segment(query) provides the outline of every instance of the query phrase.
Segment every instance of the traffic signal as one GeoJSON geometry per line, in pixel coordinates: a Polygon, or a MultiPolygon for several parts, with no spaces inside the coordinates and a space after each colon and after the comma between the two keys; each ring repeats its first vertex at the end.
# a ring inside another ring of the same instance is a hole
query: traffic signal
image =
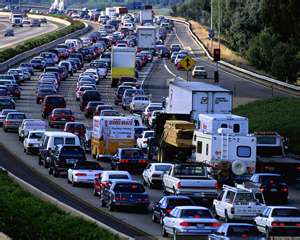
{"type": "Polygon", "coordinates": [[[216,48],[218,49],[214,49],[214,52],[213,57],[215,62],[222,60],[220,58],[221,51],[220,48],[216,48]]]}

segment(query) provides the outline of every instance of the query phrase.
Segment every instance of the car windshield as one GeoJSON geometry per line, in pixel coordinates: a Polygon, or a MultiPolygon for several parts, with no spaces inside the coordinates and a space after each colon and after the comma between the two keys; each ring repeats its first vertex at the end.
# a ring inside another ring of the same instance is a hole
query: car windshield
{"type": "Polygon", "coordinates": [[[300,211],[299,209],[291,208],[283,208],[281,209],[274,209],[272,213],[272,217],[287,217],[296,218],[294,217],[300,218],[300,211]]]}
{"type": "Polygon", "coordinates": [[[64,104],[65,103],[64,98],[58,97],[50,97],[52,98],[47,98],[47,103],[52,104],[64,104]]]}
{"type": "Polygon", "coordinates": [[[72,111],[68,109],[58,109],[54,110],[54,115],[72,115],[72,111]]]}
{"type": "Polygon", "coordinates": [[[181,211],[181,218],[212,218],[212,216],[210,212],[208,210],[204,209],[185,209],[181,211]]]}
{"type": "Polygon", "coordinates": [[[29,138],[32,139],[41,139],[41,137],[42,137],[44,133],[42,132],[32,132],[31,134],[30,132],[29,138]]]}
{"type": "Polygon", "coordinates": [[[152,106],[154,107],[149,107],[148,110],[150,112],[152,112],[156,110],[161,110],[164,108],[161,106],[152,106]]]}
{"type": "Polygon", "coordinates": [[[187,165],[180,164],[182,165],[176,165],[174,171],[175,171],[175,175],[181,175],[196,176],[200,177],[206,174],[205,173],[203,166],[199,166],[187,165]]]}
{"type": "Polygon", "coordinates": [[[104,103],[100,102],[89,102],[88,105],[88,107],[96,108],[98,105],[104,105],[104,103]]]}
{"type": "Polygon", "coordinates": [[[228,229],[228,236],[233,237],[233,236],[236,237],[246,238],[249,237],[259,236],[260,234],[256,226],[230,226],[228,229]]]}
{"type": "Polygon", "coordinates": [[[129,150],[123,150],[121,154],[121,158],[132,159],[143,158],[144,156],[142,151],[137,149],[131,149],[133,150],[127,149],[129,150]]]}
{"type": "Polygon", "coordinates": [[[24,114],[8,114],[7,117],[7,119],[25,119],[26,118],[24,114]]]}
{"type": "Polygon", "coordinates": [[[82,124],[69,124],[66,126],[70,129],[81,130],[85,129],[85,126],[82,124]]]}
{"type": "Polygon", "coordinates": [[[133,193],[144,193],[145,191],[144,187],[140,184],[134,183],[119,183],[115,185],[114,190],[116,192],[133,193]]]}
{"type": "Polygon", "coordinates": [[[247,204],[251,202],[256,202],[256,200],[253,193],[247,192],[243,193],[237,193],[235,199],[235,203],[242,204],[247,204]]]}
{"type": "Polygon", "coordinates": [[[171,166],[169,165],[156,165],[155,167],[155,171],[162,171],[166,172],[170,170],[171,168],[171,166]]]}
{"type": "Polygon", "coordinates": [[[281,177],[279,176],[261,176],[260,179],[261,179],[261,183],[264,184],[277,184],[281,182],[281,177]]]}
{"type": "Polygon", "coordinates": [[[76,164],[76,165],[74,169],[87,170],[102,170],[102,168],[99,163],[95,162],[83,162],[76,164]]]}
{"type": "Polygon", "coordinates": [[[123,180],[129,179],[128,175],[116,174],[111,174],[113,175],[109,175],[109,179],[125,179],[123,180]]]}
{"type": "Polygon", "coordinates": [[[154,132],[146,132],[144,136],[146,138],[153,137],[154,136],[154,132]]]}

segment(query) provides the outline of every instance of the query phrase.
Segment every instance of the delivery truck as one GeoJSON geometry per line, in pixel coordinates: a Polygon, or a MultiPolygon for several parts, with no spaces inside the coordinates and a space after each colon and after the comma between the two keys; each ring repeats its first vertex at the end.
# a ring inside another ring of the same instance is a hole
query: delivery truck
{"type": "Polygon", "coordinates": [[[119,79],[123,77],[130,78],[135,78],[136,53],[136,48],[130,47],[114,47],[112,48],[111,69],[111,86],[113,87],[117,87],[118,85],[119,79]]]}
{"type": "Polygon", "coordinates": [[[158,34],[159,30],[156,26],[139,26],[137,29],[137,47],[141,49],[155,49],[158,34]]]}
{"type": "Polygon", "coordinates": [[[114,155],[118,148],[127,148],[134,147],[135,144],[134,131],[135,122],[133,117],[115,116],[94,116],[93,121],[93,128],[91,144],[91,151],[93,158],[95,158],[100,155],[114,155]]]}
{"type": "Polygon", "coordinates": [[[188,82],[181,80],[175,78],[174,80],[169,82],[169,95],[167,99],[167,104],[166,108],[168,113],[172,113],[191,114],[191,119],[197,122],[199,113],[231,113],[232,109],[232,91],[222,88],[218,86],[200,82],[188,82]]]}
{"type": "Polygon", "coordinates": [[[141,25],[145,25],[146,23],[153,24],[153,13],[152,9],[144,9],[146,10],[141,10],[139,15],[140,19],[140,21],[141,25]]]}
{"type": "Polygon", "coordinates": [[[105,9],[106,17],[107,15],[110,19],[116,16],[116,9],[113,7],[106,7],[105,9]]]}

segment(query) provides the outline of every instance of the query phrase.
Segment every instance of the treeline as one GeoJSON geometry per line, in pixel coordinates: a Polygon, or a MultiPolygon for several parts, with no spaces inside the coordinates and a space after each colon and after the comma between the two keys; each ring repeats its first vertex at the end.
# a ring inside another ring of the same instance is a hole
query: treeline
{"type": "MultiPolygon", "coordinates": [[[[218,29],[218,22],[219,12],[221,12],[221,25],[222,39],[223,43],[233,50],[238,52],[249,60],[249,62],[258,68],[270,73],[280,80],[294,83],[297,79],[300,69],[300,0],[287,0],[283,1],[273,0],[212,0],[213,12],[213,23],[214,29],[218,29]]],[[[198,21],[209,26],[209,18],[211,10],[211,0],[188,0],[183,4],[172,7],[172,14],[175,16],[181,16],[198,21]]]]}

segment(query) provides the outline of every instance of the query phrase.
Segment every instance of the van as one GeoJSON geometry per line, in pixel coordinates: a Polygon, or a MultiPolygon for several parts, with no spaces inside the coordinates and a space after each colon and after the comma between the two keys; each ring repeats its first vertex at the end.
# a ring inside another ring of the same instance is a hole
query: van
{"type": "Polygon", "coordinates": [[[39,165],[44,165],[45,169],[49,167],[50,160],[49,157],[52,151],[53,150],[54,150],[56,146],[60,145],[67,146],[81,146],[81,144],[80,140],[78,136],[74,134],[69,132],[55,131],[46,131],[43,136],[40,142],[39,157],[39,165]]]}
{"type": "Polygon", "coordinates": [[[45,118],[51,113],[54,108],[65,108],[66,106],[66,102],[63,96],[57,95],[47,95],[49,96],[45,96],[45,97],[42,104],[42,117],[45,118]]]}

